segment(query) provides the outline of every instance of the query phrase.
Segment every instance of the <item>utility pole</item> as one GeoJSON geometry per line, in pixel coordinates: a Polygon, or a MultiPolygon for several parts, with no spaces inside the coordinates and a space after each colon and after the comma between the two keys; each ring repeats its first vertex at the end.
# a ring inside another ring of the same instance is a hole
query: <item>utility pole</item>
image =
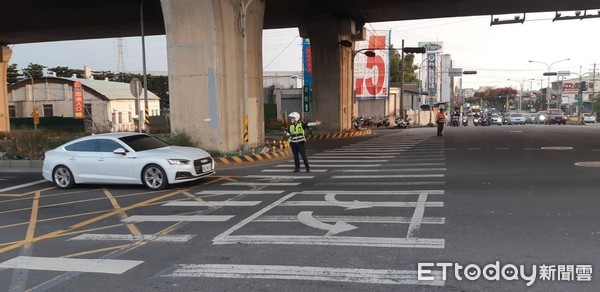
{"type": "MultiPolygon", "coordinates": [[[[399,107],[401,108],[399,110],[402,114],[403,112],[403,106],[404,86],[404,61],[404,39],[402,39],[401,59],[401,66],[400,95],[399,107]]],[[[396,111],[395,114],[397,114],[396,111]]]]}

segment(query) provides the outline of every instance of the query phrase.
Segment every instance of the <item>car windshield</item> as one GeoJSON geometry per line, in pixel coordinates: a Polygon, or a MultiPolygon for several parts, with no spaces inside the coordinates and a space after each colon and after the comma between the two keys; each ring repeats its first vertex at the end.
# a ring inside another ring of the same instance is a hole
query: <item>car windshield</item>
{"type": "Polygon", "coordinates": [[[511,117],[522,117],[525,115],[521,114],[511,114],[511,117]]]}
{"type": "Polygon", "coordinates": [[[120,138],[120,140],[124,142],[136,152],[154,149],[167,147],[171,145],[155,137],[150,136],[142,134],[139,135],[133,135],[120,138]]]}
{"type": "Polygon", "coordinates": [[[561,115],[564,113],[560,110],[551,110],[550,109],[549,114],[554,115],[561,115]]]}

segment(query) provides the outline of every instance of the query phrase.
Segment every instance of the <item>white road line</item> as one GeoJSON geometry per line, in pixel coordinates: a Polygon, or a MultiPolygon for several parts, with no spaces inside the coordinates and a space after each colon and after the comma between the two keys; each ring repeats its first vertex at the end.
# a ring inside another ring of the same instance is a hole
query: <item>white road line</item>
{"type": "Polygon", "coordinates": [[[121,220],[121,222],[129,223],[132,222],[223,222],[228,220],[234,217],[233,215],[134,215],[121,220]]]}
{"type": "Polygon", "coordinates": [[[174,243],[186,242],[196,236],[195,234],[175,235],[164,235],[160,236],[152,235],[147,235],[137,236],[130,234],[83,234],[73,238],[67,240],[70,241],[127,241],[131,242],[142,241],[161,242],[174,243]]]}
{"type": "Polygon", "coordinates": [[[266,235],[235,235],[213,240],[213,244],[283,244],[337,246],[381,247],[404,248],[428,248],[443,249],[445,245],[445,239],[414,238],[392,238],[370,237],[351,237],[333,236],[329,237],[321,236],[288,236],[266,235]]]}
{"type": "Polygon", "coordinates": [[[434,174],[412,175],[395,175],[387,174],[385,175],[336,175],[332,176],[332,179],[366,179],[387,178],[443,178],[445,174],[434,174]]]}
{"type": "Polygon", "coordinates": [[[347,172],[351,173],[358,172],[356,173],[369,172],[382,172],[386,173],[401,172],[412,172],[433,171],[445,171],[448,169],[444,168],[406,168],[400,169],[397,168],[393,169],[355,169],[343,170],[339,170],[339,172],[347,172]]]}
{"type": "MultiPolygon", "coordinates": [[[[351,201],[339,201],[337,202],[347,203],[343,205],[339,205],[325,201],[289,201],[281,203],[280,206],[285,207],[294,207],[303,206],[301,207],[310,206],[323,207],[338,206],[343,208],[347,208],[354,209],[375,207],[396,208],[413,208],[417,206],[417,202],[386,202],[364,201],[360,201],[354,206],[351,205],[355,203],[351,201]]],[[[431,202],[426,202],[424,207],[443,207],[443,202],[438,202],[435,201],[431,202]]]]}
{"type": "Polygon", "coordinates": [[[283,175],[248,175],[243,178],[263,178],[282,179],[312,179],[315,177],[313,176],[308,176],[296,175],[298,176],[291,175],[287,176],[283,175]]]}
{"type": "Polygon", "coordinates": [[[349,181],[351,182],[345,181],[347,182],[320,182],[315,185],[322,186],[379,186],[409,186],[432,185],[445,185],[445,181],[430,181],[408,182],[391,182],[387,181],[383,182],[355,182],[349,181]]]}
{"type": "Polygon", "coordinates": [[[253,279],[303,280],[310,281],[342,282],[372,284],[409,285],[445,286],[445,282],[442,278],[442,271],[433,271],[431,275],[435,278],[430,281],[419,281],[417,275],[417,271],[401,270],[387,270],[339,268],[329,267],[298,266],[264,265],[243,265],[221,264],[204,264],[200,265],[178,265],[176,269],[170,273],[160,277],[194,277],[199,278],[203,277],[218,278],[253,279]]]}
{"type": "MultiPolygon", "coordinates": [[[[356,157],[352,157],[353,159],[357,161],[366,161],[366,162],[370,161],[374,159],[389,159],[394,158],[397,156],[388,155],[384,155],[386,156],[382,156],[356,157]]],[[[314,156],[311,160],[311,162],[315,160],[316,159],[338,159],[349,158],[350,155],[339,155],[335,154],[337,155],[329,155],[325,156],[325,155],[314,156]]]]}
{"type": "MultiPolygon", "coordinates": [[[[441,166],[445,165],[445,162],[433,162],[431,163],[403,163],[402,166],[412,166],[441,166]]],[[[385,165],[388,166],[390,165],[385,165]]],[[[412,162],[414,162],[413,160],[412,162]]]]}
{"type": "Polygon", "coordinates": [[[0,188],[0,193],[5,192],[12,191],[12,190],[26,187],[31,186],[45,182],[50,182],[44,179],[42,180],[34,181],[32,182],[14,186],[1,189],[0,188]]]}
{"type": "MultiPolygon", "coordinates": [[[[391,155],[388,153],[370,153],[366,152],[362,154],[361,153],[360,157],[365,157],[382,158],[393,157],[393,155],[391,155]]],[[[351,154],[346,153],[316,153],[315,152],[314,157],[321,156],[348,156],[353,154],[349,153],[351,154]]]]}
{"type": "MultiPolygon", "coordinates": [[[[341,168],[353,168],[351,167],[366,168],[379,167],[383,165],[381,164],[331,164],[311,164],[310,167],[313,168],[329,167],[334,168],[336,167],[341,168]]],[[[290,167],[290,165],[289,165],[283,164],[285,165],[277,165],[274,167],[290,167]]]]}
{"type": "Polygon", "coordinates": [[[284,190],[260,190],[256,191],[238,190],[202,190],[204,191],[197,192],[194,194],[201,195],[213,195],[211,194],[218,195],[253,195],[274,194],[280,194],[284,192],[284,190]]]}
{"type": "Polygon", "coordinates": [[[467,148],[467,150],[482,150],[482,148],[467,148]]]}
{"type": "MultiPolygon", "coordinates": [[[[285,173],[291,173],[293,168],[293,167],[288,170],[289,169],[266,169],[260,171],[262,172],[268,172],[285,173]]],[[[311,169],[311,172],[317,173],[322,172],[326,172],[329,170],[325,169],[311,169]]]]}
{"type": "Polygon", "coordinates": [[[504,147],[498,147],[494,148],[494,150],[510,150],[510,148],[504,147]]]}
{"type": "MultiPolygon", "coordinates": [[[[359,163],[364,162],[373,163],[377,163],[386,162],[390,160],[383,160],[365,159],[361,160],[353,159],[347,160],[349,159],[344,159],[326,160],[322,160],[320,156],[319,159],[315,158],[310,160],[311,163],[359,163]]],[[[295,161],[291,160],[287,162],[293,162],[295,161]]]]}
{"type": "Polygon", "coordinates": [[[54,258],[50,257],[35,257],[19,256],[1,263],[0,264],[0,268],[15,269],[40,270],[51,271],[74,272],[102,273],[111,274],[121,274],[134,267],[144,262],[143,261],[125,260],[95,259],[54,258]]]}
{"type": "Polygon", "coordinates": [[[231,186],[295,186],[300,184],[300,182],[295,182],[275,183],[270,183],[250,182],[228,182],[230,183],[225,183],[222,185],[231,186]]]}
{"type": "Polygon", "coordinates": [[[333,193],[337,195],[364,195],[368,196],[391,195],[418,195],[422,193],[427,193],[430,195],[441,195],[445,194],[445,190],[416,190],[394,191],[371,191],[367,192],[363,191],[334,190],[326,190],[324,191],[304,191],[296,194],[307,194],[311,195],[320,194],[328,194],[333,193]]]}
{"type": "Polygon", "coordinates": [[[418,237],[419,230],[422,223],[428,195],[427,193],[421,193],[418,198],[417,202],[408,230],[407,234],[407,238],[414,238],[418,237]]]}
{"type": "Polygon", "coordinates": [[[187,207],[199,207],[203,206],[208,207],[233,206],[254,206],[259,205],[263,201],[175,201],[160,205],[166,207],[170,206],[187,207]]]}
{"type": "MultiPolygon", "coordinates": [[[[314,218],[323,222],[336,222],[340,221],[358,223],[371,223],[394,224],[410,224],[412,217],[399,217],[383,216],[379,217],[373,216],[337,216],[315,215],[314,218]]],[[[286,222],[290,223],[294,222],[298,222],[297,216],[289,215],[272,215],[268,216],[262,216],[254,220],[253,222],[286,222]]],[[[423,217],[421,224],[445,224],[445,217],[423,217]]]]}

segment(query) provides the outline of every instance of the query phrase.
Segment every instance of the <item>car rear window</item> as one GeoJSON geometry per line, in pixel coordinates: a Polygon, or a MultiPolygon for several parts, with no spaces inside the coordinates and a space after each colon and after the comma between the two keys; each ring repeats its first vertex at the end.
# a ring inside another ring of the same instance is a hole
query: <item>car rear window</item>
{"type": "Polygon", "coordinates": [[[554,115],[560,115],[565,114],[560,110],[551,110],[550,109],[549,114],[554,115]]]}

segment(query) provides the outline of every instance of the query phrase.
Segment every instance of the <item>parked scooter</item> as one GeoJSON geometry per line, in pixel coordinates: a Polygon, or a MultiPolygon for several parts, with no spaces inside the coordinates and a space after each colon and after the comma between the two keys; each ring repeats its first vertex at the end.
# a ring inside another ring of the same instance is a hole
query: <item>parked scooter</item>
{"type": "Polygon", "coordinates": [[[386,127],[386,128],[390,126],[390,124],[389,117],[385,116],[384,117],[380,117],[377,123],[377,128],[382,127],[386,127]]]}
{"type": "Polygon", "coordinates": [[[395,118],[396,128],[409,128],[410,126],[410,120],[408,119],[404,119],[400,116],[396,116],[395,118]]]}

